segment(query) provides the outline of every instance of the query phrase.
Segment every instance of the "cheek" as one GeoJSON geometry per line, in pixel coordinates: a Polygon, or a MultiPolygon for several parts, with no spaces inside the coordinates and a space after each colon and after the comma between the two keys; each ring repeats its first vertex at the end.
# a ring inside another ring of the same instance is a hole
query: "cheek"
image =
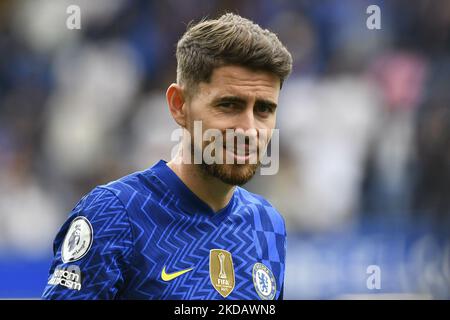
{"type": "Polygon", "coordinates": [[[274,118],[269,120],[261,125],[259,128],[259,138],[267,144],[270,140],[273,134],[274,128],[275,130],[275,125],[276,121],[275,116],[274,118]]]}
{"type": "Polygon", "coordinates": [[[267,118],[263,121],[260,121],[257,125],[258,128],[262,130],[266,130],[266,131],[270,132],[275,128],[276,122],[276,116],[275,116],[267,118]]]}
{"type": "Polygon", "coordinates": [[[188,119],[192,124],[193,122],[194,121],[201,121],[204,123],[202,124],[210,123],[215,120],[215,116],[211,109],[202,101],[198,100],[200,101],[196,101],[193,104],[188,106],[187,109],[186,115],[188,119]]]}
{"type": "Polygon", "coordinates": [[[194,122],[196,122],[201,121],[202,125],[202,127],[204,127],[206,122],[208,122],[206,118],[205,119],[205,115],[200,106],[199,106],[195,104],[193,105],[188,105],[186,108],[186,117],[187,125],[191,131],[192,130],[194,129],[194,122]]]}

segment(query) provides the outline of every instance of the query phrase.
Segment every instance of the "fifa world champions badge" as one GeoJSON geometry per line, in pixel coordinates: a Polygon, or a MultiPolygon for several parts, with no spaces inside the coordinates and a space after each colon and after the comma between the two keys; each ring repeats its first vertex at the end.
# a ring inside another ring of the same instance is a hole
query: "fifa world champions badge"
{"type": "Polygon", "coordinates": [[[235,279],[234,268],[231,253],[225,250],[217,249],[211,249],[210,252],[210,279],[213,286],[221,295],[225,298],[232,292],[235,286],[235,279]]]}
{"type": "Polygon", "coordinates": [[[267,268],[264,264],[260,263],[256,263],[253,268],[252,277],[253,275],[253,282],[257,293],[262,300],[273,300],[275,296],[276,292],[276,284],[275,279],[271,270],[267,268]]]}

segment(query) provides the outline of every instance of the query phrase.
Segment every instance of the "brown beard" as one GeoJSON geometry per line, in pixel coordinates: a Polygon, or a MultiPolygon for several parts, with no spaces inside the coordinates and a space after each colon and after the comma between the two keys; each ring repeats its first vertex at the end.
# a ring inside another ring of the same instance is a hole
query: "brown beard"
{"type": "Polygon", "coordinates": [[[235,186],[241,186],[248,182],[255,174],[259,164],[207,164],[202,161],[202,163],[200,166],[204,172],[205,172],[209,175],[219,179],[223,182],[230,185],[235,186]]]}
{"type": "MultiPolygon", "coordinates": [[[[259,159],[256,164],[216,164],[218,163],[209,164],[205,163],[202,156],[200,167],[203,172],[208,175],[217,178],[223,182],[229,185],[236,186],[241,186],[248,182],[255,174],[260,164],[259,159]]],[[[194,149],[198,147],[194,143],[194,138],[191,141],[191,157],[194,158],[194,149]]],[[[201,153],[203,156],[203,149],[201,153]]]]}

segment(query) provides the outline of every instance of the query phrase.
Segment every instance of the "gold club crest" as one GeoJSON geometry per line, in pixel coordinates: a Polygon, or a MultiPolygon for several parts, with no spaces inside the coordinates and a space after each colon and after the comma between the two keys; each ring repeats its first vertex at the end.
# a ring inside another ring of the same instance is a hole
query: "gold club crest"
{"type": "Polygon", "coordinates": [[[235,278],[233,262],[231,253],[225,250],[217,249],[211,249],[210,252],[210,259],[209,263],[210,269],[210,279],[213,286],[221,295],[225,298],[232,292],[235,286],[235,278]]]}

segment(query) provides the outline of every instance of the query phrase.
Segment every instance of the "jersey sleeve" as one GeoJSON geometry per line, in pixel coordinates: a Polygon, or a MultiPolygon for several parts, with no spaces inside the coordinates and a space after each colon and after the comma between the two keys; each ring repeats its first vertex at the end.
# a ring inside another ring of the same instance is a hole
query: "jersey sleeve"
{"type": "Polygon", "coordinates": [[[277,300],[283,300],[284,298],[284,284],[283,282],[281,289],[280,288],[280,293],[277,300]]]}
{"type": "Polygon", "coordinates": [[[125,207],[114,193],[102,187],[97,187],[80,201],[72,211],[55,238],[53,248],[54,254],[49,273],[48,282],[42,295],[42,299],[117,299],[126,285],[127,271],[131,264],[133,249],[133,240],[130,222],[125,207]]]}
{"type": "Polygon", "coordinates": [[[279,300],[284,300],[284,290],[285,276],[286,262],[287,244],[287,237],[285,225],[284,220],[283,218],[284,234],[284,243],[283,248],[284,246],[284,252],[282,268],[282,273],[283,277],[281,281],[281,286],[280,293],[278,299],[279,300]]]}

